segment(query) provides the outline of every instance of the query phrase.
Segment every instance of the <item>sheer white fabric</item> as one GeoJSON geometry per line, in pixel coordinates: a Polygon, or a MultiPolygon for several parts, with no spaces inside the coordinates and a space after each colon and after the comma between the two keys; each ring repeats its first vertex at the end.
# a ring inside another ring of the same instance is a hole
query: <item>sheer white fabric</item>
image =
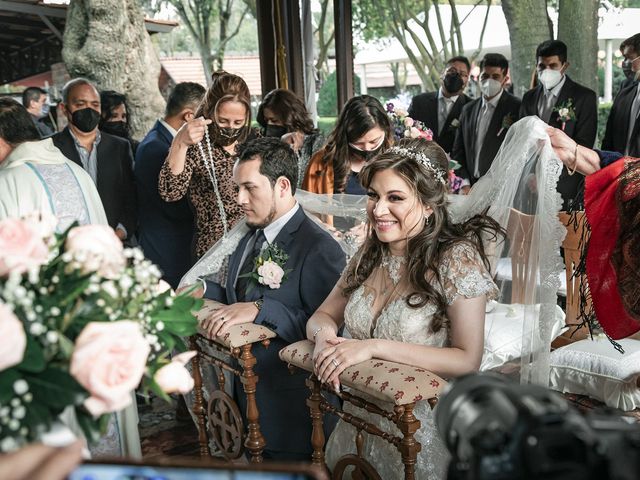
{"type": "MultiPolygon", "coordinates": [[[[379,338],[436,347],[446,347],[449,343],[449,326],[446,322],[438,332],[432,332],[432,321],[436,308],[432,303],[418,309],[409,307],[404,300],[409,291],[405,274],[395,287],[387,269],[381,266],[372,275],[365,284],[352,293],[345,311],[345,325],[354,339],[379,338]],[[389,288],[393,289],[389,296],[386,292],[389,288]]],[[[439,268],[442,284],[432,283],[435,288],[445,294],[448,304],[452,304],[458,297],[472,298],[484,295],[492,299],[499,293],[476,250],[466,243],[459,243],[445,253],[439,268]]],[[[416,478],[440,479],[444,477],[449,458],[445,448],[436,431],[431,408],[427,402],[417,402],[415,414],[422,424],[415,437],[423,445],[416,467],[416,478]]],[[[382,439],[371,435],[365,435],[364,455],[384,479],[404,478],[404,470],[399,453],[395,447],[382,439]]],[[[341,420],[332,434],[326,448],[327,463],[331,469],[340,457],[348,453],[355,453],[355,441],[356,429],[341,420]]],[[[386,419],[344,403],[344,410],[396,435],[402,435],[395,425],[386,419]]],[[[370,398],[366,398],[387,410],[392,410],[394,405],[370,398]]]]}

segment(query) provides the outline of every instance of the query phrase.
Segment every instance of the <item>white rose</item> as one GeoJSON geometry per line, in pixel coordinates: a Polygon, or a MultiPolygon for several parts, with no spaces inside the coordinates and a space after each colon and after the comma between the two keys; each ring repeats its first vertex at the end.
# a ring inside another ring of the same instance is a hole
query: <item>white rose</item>
{"type": "Polygon", "coordinates": [[[266,261],[263,265],[259,267],[257,272],[259,276],[259,283],[269,286],[269,288],[274,289],[280,288],[281,283],[284,276],[284,272],[282,268],[274,262],[270,261],[266,261]]]}
{"type": "Polygon", "coordinates": [[[74,255],[74,257],[82,259],[82,269],[84,273],[95,272],[107,278],[117,278],[125,266],[125,258],[122,244],[111,228],[103,225],[86,225],[73,228],[68,235],[65,246],[66,251],[74,255]]]}
{"type": "Polygon", "coordinates": [[[154,376],[155,381],[165,393],[169,394],[174,393],[186,394],[192,390],[194,386],[194,380],[185,366],[197,353],[196,351],[188,351],[173,357],[171,363],[164,366],[159,369],[154,376]]]}

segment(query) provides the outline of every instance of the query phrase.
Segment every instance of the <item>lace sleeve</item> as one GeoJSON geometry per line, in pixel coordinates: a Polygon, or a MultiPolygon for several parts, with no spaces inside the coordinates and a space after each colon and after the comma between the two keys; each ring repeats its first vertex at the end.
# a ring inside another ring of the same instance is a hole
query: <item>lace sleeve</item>
{"type": "Polygon", "coordinates": [[[447,302],[450,306],[459,295],[469,299],[485,294],[488,300],[496,298],[499,292],[489,273],[485,267],[478,251],[472,245],[462,242],[455,245],[445,252],[440,265],[439,272],[447,302]]]}
{"type": "Polygon", "coordinates": [[[177,175],[173,174],[168,162],[166,160],[161,169],[158,180],[158,191],[162,199],[168,202],[178,201],[186,195],[190,184],[193,170],[193,165],[195,148],[192,146],[187,150],[183,172],[177,175]]]}

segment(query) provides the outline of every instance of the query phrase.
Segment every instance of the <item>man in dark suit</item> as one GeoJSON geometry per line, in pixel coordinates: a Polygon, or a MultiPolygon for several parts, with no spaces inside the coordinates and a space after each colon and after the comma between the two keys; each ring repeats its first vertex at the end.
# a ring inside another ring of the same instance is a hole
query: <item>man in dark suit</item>
{"type": "MultiPolygon", "coordinates": [[[[524,94],[520,110],[520,118],[532,115],[536,115],[551,126],[561,129],[578,144],[591,148],[594,146],[597,130],[597,98],[595,92],[571,80],[566,72],[569,67],[566,44],[558,40],[549,40],[540,44],[536,49],[538,86],[524,94]]],[[[570,176],[564,166],[557,187],[562,196],[564,209],[569,208],[582,188],[583,179],[579,176],[570,176]]]]}
{"type": "Polygon", "coordinates": [[[136,219],[135,191],[132,168],[133,160],[130,144],[126,140],[98,131],[101,110],[100,97],[94,85],[86,79],[79,78],[70,81],[64,86],[62,94],[63,111],[69,122],[66,128],[52,137],[54,143],[66,157],[84,168],[90,175],[97,187],[109,224],[123,242],[135,233],[136,219]]]}
{"type": "Polygon", "coordinates": [[[624,40],[620,47],[624,57],[623,66],[632,72],[632,83],[618,93],[611,108],[604,137],[602,143],[602,150],[618,152],[622,154],[636,157],[640,156],[640,122],[638,118],[640,114],[640,84],[637,80],[640,75],[640,33],[624,40]]]}
{"type": "MultiPolygon", "coordinates": [[[[237,200],[245,212],[247,223],[252,229],[241,241],[229,259],[227,280],[224,285],[207,281],[204,296],[225,304],[202,324],[210,335],[223,336],[231,325],[254,323],[267,327],[277,334],[267,349],[258,348],[254,351],[257,361],[255,370],[259,377],[256,396],[260,415],[260,426],[267,443],[264,453],[265,458],[281,460],[308,460],[312,450],[310,445],[311,423],[305,401],[309,394],[305,384],[306,373],[301,372],[291,375],[286,365],[278,356],[279,350],[289,344],[306,338],[305,330],[307,321],[336,284],[345,265],[345,256],[337,242],[306,215],[294,198],[298,175],[297,158],[292,149],[277,138],[260,138],[248,143],[235,164],[233,178],[239,189],[237,200]],[[274,248],[283,253],[279,266],[287,273],[279,286],[262,284],[246,275],[256,273],[256,258],[264,253],[266,248],[274,259],[274,248]]],[[[235,383],[235,395],[243,413],[246,408],[246,398],[241,386],[235,383]]]]}
{"type": "Polygon", "coordinates": [[[49,106],[47,100],[47,92],[39,87],[29,87],[23,91],[22,98],[22,104],[30,114],[33,122],[37,129],[41,138],[46,138],[54,134],[54,131],[45,121],[49,113],[49,106]]]}
{"type": "Polygon", "coordinates": [[[509,62],[503,55],[495,53],[487,53],[480,64],[481,73],[480,77],[481,97],[465,105],[460,116],[460,126],[457,131],[451,157],[462,164],[458,174],[463,178],[463,193],[467,192],[469,187],[488,171],[506,135],[507,130],[518,118],[521,100],[504,90],[508,77],[509,62]]]}
{"type": "Polygon", "coordinates": [[[441,78],[441,86],[437,92],[431,92],[423,93],[413,97],[408,113],[410,117],[421,122],[433,132],[433,139],[448,153],[452,150],[457,129],[460,123],[459,119],[463,106],[472,99],[463,93],[469,80],[470,64],[468,59],[463,56],[457,56],[447,61],[445,69],[441,78]]]}
{"type": "Polygon", "coordinates": [[[194,230],[193,216],[186,198],[176,202],[164,202],[158,192],[158,179],[160,170],[168,154],[171,143],[183,124],[194,118],[194,114],[205,92],[204,87],[196,83],[184,82],[177,84],[168,99],[164,118],[157,121],[154,126],[139,145],[136,153],[134,171],[137,194],[138,216],[138,239],[146,257],[159,267],[163,273],[163,279],[176,289],[181,278],[191,265],[191,246],[194,230]]]}

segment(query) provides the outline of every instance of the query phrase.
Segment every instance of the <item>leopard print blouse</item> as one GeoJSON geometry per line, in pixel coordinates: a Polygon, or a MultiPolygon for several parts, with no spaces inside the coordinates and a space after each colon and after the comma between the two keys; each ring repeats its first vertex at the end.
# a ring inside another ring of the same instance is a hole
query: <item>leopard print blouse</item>
{"type": "MultiPolygon", "coordinates": [[[[216,242],[224,235],[224,229],[210,175],[207,171],[199,149],[197,145],[191,145],[187,151],[184,171],[176,176],[172,173],[168,162],[165,162],[160,172],[158,189],[161,197],[168,202],[177,201],[187,195],[192,208],[195,212],[196,225],[195,254],[198,260],[216,242]]],[[[233,167],[236,157],[217,145],[212,145],[212,153],[219,190],[224,206],[229,230],[244,216],[242,209],[237,205],[235,186],[232,180],[233,167]]]]}

